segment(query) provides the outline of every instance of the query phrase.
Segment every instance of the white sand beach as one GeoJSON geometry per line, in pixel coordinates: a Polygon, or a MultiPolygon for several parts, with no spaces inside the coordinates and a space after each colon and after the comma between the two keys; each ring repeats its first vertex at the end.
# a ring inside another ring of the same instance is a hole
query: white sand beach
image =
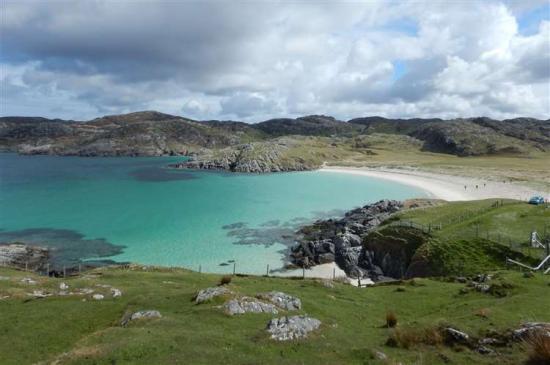
{"type": "MultiPolygon", "coordinates": [[[[479,179],[468,177],[440,174],[410,169],[370,168],[360,168],[331,166],[321,168],[319,172],[330,173],[338,173],[351,174],[388,180],[422,189],[428,193],[430,197],[450,201],[460,201],[493,198],[504,198],[526,200],[535,195],[540,195],[550,200],[549,192],[537,191],[527,187],[507,182],[479,179]]],[[[305,270],[305,277],[322,279],[345,278],[354,286],[358,285],[357,279],[348,278],[343,270],[335,263],[326,263],[305,270]]],[[[303,276],[302,268],[279,272],[273,276],[303,276]]],[[[369,279],[363,279],[360,284],[365,285],[373,284],[369,279]]]]}
{"type": "Polygon", "coordinates": [[[451,201],[457,201],[472,200],[492,198],[505,198],[523,200],[528,200],[531,196],[538,195],[544,196],[546,199],[550,199],[550,192],[537,191],[528,187],[508,182],[488,180],[478,178],[458,176],[427,172],[410,169],[370,168],[360,168],[331,166],[321,168],[319,171],[327,173],[342,173],[358,175],[388,180],[422,189],[428,193],[431,197],[451,201]]]}
{"type": "MultiPolygon", "coordinates": [[[[305,278],[330,279],[328,280],[336,279],[345,280],[349,282],[352,286],[358,286],[359,284],[358,280],[347,277],[346,273],[335,263],[333,262],[310,267],[312,268],[305,269],[305,278]]],[[[272,276],[291,277],[301,277],[304,275],[304,271],[300,268],[296,269],[286,270],[272,274],[272,276]]],[[[368,285],[373,284],[372,280],[364,278],[365,279],[361,279],[361,285],[368,285]]]]}

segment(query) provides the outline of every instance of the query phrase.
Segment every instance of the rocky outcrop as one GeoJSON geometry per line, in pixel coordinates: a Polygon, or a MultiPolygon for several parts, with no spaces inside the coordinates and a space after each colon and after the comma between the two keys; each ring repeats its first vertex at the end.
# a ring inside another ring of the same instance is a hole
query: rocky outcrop
{"type": "Polygon", "coordinates": [[[291,296],[283,292],[271,291],[272,292],[258,294],[257,297],[260,299],[269,301],[278,307],[288,311],[299,310],[301,309],[301,301],[299,298],[291,296]]]}
{"type": "Polygon", "coordinates": [[[284,341],[298,339],[307,337],[309,333],[319,328],[322,322],[317,319],[306,316],[298,316],[286,317],[274,318],[268,323],[267,330],[271,335],[271,338],[278,341],[284,341]]]}
{"type": "Polygon", "coordinates": [[[366,270],[370,278],[376,281],[384,280],[386,278],[400,278],[422,277],[431,275],[428,265],[418,265],[421,261],[416,256],[418,248],[420,247],[428,240],[429,236],[423,232],[414,228],[402,227],[386,227],[369,235],[365,240],[363,250],[359,259],[359,266],[366,270]]]}
{"type": "Polygon", "coordinates": [[[169,165],[169,167],[176,168],[201,169],[208,170],[222,170],[231,172],[252,173],[266,173],[292,171],[302,171],[311,170],[319,167],[319,163],[309,162],[303,158],[295,157],[290,157],[286,154],[292,146],[293,142],[282,140],[270,141],[249,143],[227,148],[213,152],[204,153],[192,158],[188,161],[169,165]]]}
{"type": "Polygon", "coordinates": [[[232,291],[223,286],[219,286],[217,287],[212,287],[200,290],[197,294],[195,298],[195,302],[196,304],[200,304],[211,300],[216,297],[224,295],[228,295],[232,294],[232,291]]]}
{"type": "Polygon", "coordinates": [[[278,311],[275,305],[268,303],[266,303],[250,297],[243,297],[236,299],[232,299],[224,304],[224,312],[229,315],[233,315],[249,313],[265,313],[278,314],[278,311]]]}
{"type": "Polygon", "coordinates": [[[126,315],[122,320],[120,325],[125,326],[131,321],[139,320],[144,319],[149,319],[162,318],[162,316],[160,312],[156,310],[143,310],[145,311],[140,311],[132,313],[131,315],[126,315]]]}
{"type": "MultiPolygon", "coordinates": [[[[329,262],[336,262],[349,276],[358,277],[370,276],[369,270],[376,270],[375,263],[379,260],[363,248],[363,242],[367,235],[393,214],[403,208],[403,203],[391,200],[383,200],[376,203],[355,209],[345,214],[344,218],[318,221],[311,225],[300,229],[299,234],[298,244],[291,249],[290,259],[296,265],[302,267],[309,267],[329,262]]],[[[385,259],[389,266],[389,259],[385,259]]],[[[376,276],[382,276],[378,272],[376,276]]]]}
{"type": "Polygon", "coordinates": [[[42,270],[47,264],[49,256],[49,251],[46,249],[41,247],[31,246],[19,243],[13,243],[11,244],[0,244],[0,265],[4,265],[24,269],[26,268],[34,270],[42,270]]]}

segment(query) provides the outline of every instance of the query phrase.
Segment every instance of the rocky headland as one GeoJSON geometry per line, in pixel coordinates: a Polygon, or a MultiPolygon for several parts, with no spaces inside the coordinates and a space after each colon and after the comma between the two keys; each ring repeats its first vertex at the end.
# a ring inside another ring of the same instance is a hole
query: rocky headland
{"type": "Polygon", "coordinates": [[[0,244],[0,265],[19,268],[21,269],[38,270],[43,270],[48,262],[49,258],[49,253],[48,249],[41,247],[31,246],[21,243],[13,243],[9,244],[0,244]]]}
{"type": "Polygon", "coordinates": [[[298,232],[298,244],[291,249],[290,259],[295,265],[306,268],[320,264],[335,262],[350,276],[356,278],[368,277],[374,280],[382,280],[388,277],[394,277],[398,276],[391,268],[390,257],[380,257],[380,251],[367,247],[365,243],[368,235],[390,216],[403,208],[403,203],[395,200],[384,200],[347,212],[343,218],[337,219],[320,220],[308,226],[301,228],[298,232]]]}
{"type": "Polygon", "coordinates": [[[263,173],[293,171],[302,171],[311,170],[319,167],[318,162],[310,161],[304,158],[297,158],[293,159],[287,157],[289,150],[295,146],[291,141],[277,140],[278,141],[255,142],[222,149],[192,156],[189,161],[169,165],[169,167],[176,168],[201,169],[210,170],[222,170],[231,172],[252,173],[263,173]]]}

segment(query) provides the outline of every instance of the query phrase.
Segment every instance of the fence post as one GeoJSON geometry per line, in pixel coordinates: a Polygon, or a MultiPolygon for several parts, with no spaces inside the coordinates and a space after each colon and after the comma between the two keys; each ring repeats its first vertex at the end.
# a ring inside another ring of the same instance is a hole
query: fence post
{"type": "Polygon", "coordinates": [[[25,264],[25,270],[27,273],[28,269],[28,261],[26,261],[25,264]]]}
{"type": "Polygon", "coordinates": [[[361,277],[358,277],[358,287],[361,288],[361,277]]]}
{"type": "Polygon", "coordinates": [[[49,278],[50,274],[50,265],[48,262],[47,266],[47,270],[46,268],[47,271],[46,274],[49,278]]]}
{"type": "Polygon", "coordinates": [[[233,265],[233,275],[235,275],[236,271],[236,262],[234,262],[233,265]]]}
{"type": "Polygon", "coordinates": [[[201,269],[202,269],[201,265],[199,265],[199,275],[201,273],[201,269]]]}
{"type": "Polygon", "coordinates": [[[266,275],[268,278],[269,276],[269,264],[267,264],[266,275]]]}
{"type": "Polygon", "coordinates": [[[303,279],[305,279],[305,266],[302,266],[303,272],[303,279]]]}

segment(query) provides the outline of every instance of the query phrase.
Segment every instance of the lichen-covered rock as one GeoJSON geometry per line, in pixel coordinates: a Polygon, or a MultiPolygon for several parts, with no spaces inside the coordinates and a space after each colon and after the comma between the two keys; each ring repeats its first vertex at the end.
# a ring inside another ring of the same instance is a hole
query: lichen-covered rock
{"type": "MultiPolygon", "coordinates": [[[[403,202],[388,200],[381,201],[347,212],[343,218],[337,219],[320,220],[311,225],[303,227],[299,232],[298,244],[291,249],[290,257],[294,264],[301,267],[308,267],[329,262],[336,262],[349,276],[358,278],[368,276],[376,278],[384,274],[380,268],[381,265],[387,270],[395,266],[395,262],[383,262],[384,256],[379,257],[368,251],[362,246],[365,237],[392,214],[403,208],[403,202]]],[[[393,276],[392,272],[386,276],[393,276]]]]}
{"type": "Polygon", "coordinates": [[[274,304],[278,307],[290,311],[297,310],[301,310],[301,299],[294,297],[282,292],[272,291],[266,293],[262,293],[257,296],[260,300],[261,299],[269,301],[274,304]]]}
{"type": "Polygon", "coordinates": [[[112,288],[111,291],[112,297],[114,298],[121,297],[122,295],[122,294],[121,290],[120,290],[116,288],[112,288]]]}
{"type": "Polygon", "coordinates": [[[268,323],[267,330],[271,335],[271,338],[278,341],[283,341],[304,338],[311,332],[319,328],[322,322],[317,319],[306,316],[295,316],[289,317],[285,316],[280,318],[274,318],[268,323]]]}
{"type": "Polygon", "coordinates": [[[227,288],[222,286],[217,286],[219,287],[212,287],[200,290],[196,296],[195,299],[195,303],[198,304],[206,302],[211,300],[216,297],[224,295],[232,294],[232,292],[228,289],[227,288]]]}
{"type": "Polygon", "coordinates": [[[275,305],[257,300],[253,298],[247,297],[243,297],[238,299],[232,299],[224,304],[224,312],[229,315],[233,315],[249,313],[268,313],[277,314],[278,311],[275,305]]]}
{"type": "Polygon", "coordinates": [[[145,311],[141,311],[135,312],[130,315],[127,314],[122,320],[121,323],[122,326],[126,326],[130,321],[145,319],[150,319],[161,318],[162,316],[160,312],[156,310],[143,310],[145,311]]]}
{"type": "Polygon", "coordinates": [[[0,262],[7,266],[17,267],[23,269],[43,270],[49,258],[49,252],[46,248],[25,245],[20,243],[13,243],[11,244],[0,244],[0,262]]]}
{"type": "Polygon", "coordinates": [[[470,336],[466,333],[455,329],[450,327],[444,328],[444,332],[446,336],[448,342],[455,343],[468,343],[470,336]]]}
{"type": "Polygon", "coordinates": [[[521,325],[521,327],[517,329],[512,331],[512,335],[513,339],[518,340],[524,339],[532,335],[537,332],[544,333],[550,338],[550,323],[546,322],[528,322],[521,325]]]}

